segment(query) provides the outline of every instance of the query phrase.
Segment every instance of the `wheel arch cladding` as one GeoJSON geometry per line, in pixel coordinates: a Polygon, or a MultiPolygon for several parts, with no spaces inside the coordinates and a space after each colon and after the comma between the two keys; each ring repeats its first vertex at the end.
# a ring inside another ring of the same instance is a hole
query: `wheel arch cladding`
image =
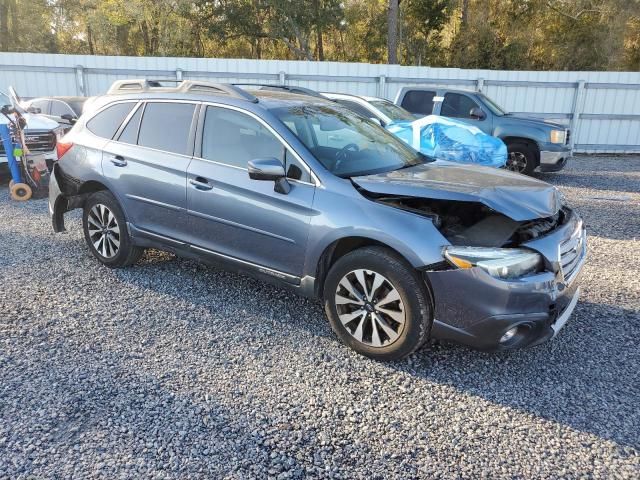
{"type": "Polygon", "coordinates": [[[320,256],[316,270],[316,295],[321,299],[324,292],[324,282],[329,271],[336,261],[345,255],[353,251],[364,247],[375,246],[385,248],[392,252],[411,266],[410,262],[397,250],[383,242],[372,238],[361,236],[350,236],[340,238],[334,241],[326,247],[320,256]]]}

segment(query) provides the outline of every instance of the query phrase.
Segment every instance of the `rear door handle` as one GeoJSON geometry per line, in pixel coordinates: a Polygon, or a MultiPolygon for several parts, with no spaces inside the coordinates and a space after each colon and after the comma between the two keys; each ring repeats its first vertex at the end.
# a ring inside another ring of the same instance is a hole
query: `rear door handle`
{"type": "Polygon", "coordinates": [[[189,183],[197,189],[199,190],[206,191],[213,189],[213,187],[208,181],[208,180],[202,177],[197,177],[189,180],[189,183]]]}
{"type": "Polygon", "coordinates": [[[119,155],[116,155],[110,158],[110,162],[114,165],[119,167],[123,167],[127,165],[127,162],[124,157],[123,157],[119,155]]]}

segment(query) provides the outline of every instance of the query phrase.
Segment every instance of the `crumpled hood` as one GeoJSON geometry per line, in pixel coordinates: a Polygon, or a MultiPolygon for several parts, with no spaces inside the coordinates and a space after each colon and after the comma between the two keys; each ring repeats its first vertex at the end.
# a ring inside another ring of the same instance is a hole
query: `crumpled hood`
{"type": "Polygon", "coordinates": [[[561,205],[561,194],[555,187],[547,183],[519,174],[487,167],[464,165],[442,161],[437,161],[429,163],[385,173],[357,177],[353,177],[352,182],[371,193],[457,201],[478,202],[516,221],[522,221],[548,217],[556,214],[561,205]]]}

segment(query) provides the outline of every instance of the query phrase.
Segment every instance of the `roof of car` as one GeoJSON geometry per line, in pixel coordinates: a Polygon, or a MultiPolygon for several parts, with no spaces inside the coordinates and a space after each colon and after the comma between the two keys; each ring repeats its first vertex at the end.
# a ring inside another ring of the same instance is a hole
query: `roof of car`
{"type": "Polygon", "coordinates": [[[330,98],[342,98],[346,99],[351,98],[357,98],[368,102],[377,101],[388,101],[379,97],[367,96],[351,94],[338,93],[328,92],[320,92],[324,95],[330,98]]]}
{"type": "Polygon", "coordinates": [[[115,97],[124,99],[149,98],[168,98],[178,100],[219,101],[223,99],[238,102],[246,102],[250,104],[258,104],[267,108],[271,108],[279,106],[309,104],[332,104],[333,102],[312,91],[293,87],[272,85],[267,88],[263,85],[247,85],[244,89],[237,85],[224,83],[217,83],[195,80],[186,80],[178,83],[171,81],[172,85],[167,86],[164,80],[133,79],[116,81],[110,88],[105,97],[111,100],[115,97]]]}
{"type": "Polygon", "coordinates": [[[86,101],[90,97],[78,96],[44,96],[42,97],[37,97],[31,98],[27,101],[40,100],[58,100],[66,102],[82,102],[86,101]]]}

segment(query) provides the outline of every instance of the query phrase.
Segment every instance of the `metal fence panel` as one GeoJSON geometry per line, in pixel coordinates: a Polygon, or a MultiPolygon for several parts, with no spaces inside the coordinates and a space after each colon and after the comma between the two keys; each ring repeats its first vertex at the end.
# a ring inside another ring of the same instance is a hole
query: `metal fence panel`
{"type": "Polygon", "coordinates": [[[576,152],[625,152],[640,151],[640,72],[547,72],[475,70],[353,63],[270,60],[183,58],[167,57],[129,57],[14,53],[0,53],[0,90],[13,85],[23,97],[59,95],[98,95],[104,93],[115,80],[125,78],[187,79],[192,78],[221,82],[280,83],[301,86],[320,91],[352,93],[394,99],[401,86],[417,85],[475,90],[479,88],[507,110],[559,121],[572,126],[576,152]]]}

